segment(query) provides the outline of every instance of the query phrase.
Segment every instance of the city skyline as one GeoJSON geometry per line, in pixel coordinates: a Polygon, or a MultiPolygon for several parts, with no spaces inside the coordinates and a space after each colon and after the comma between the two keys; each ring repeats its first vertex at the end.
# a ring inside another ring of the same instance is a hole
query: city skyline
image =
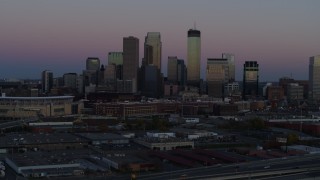
{"type": "Polygon", "coordinates": [[[309,57],[319,55],[319,35],[320,25],[318,18],[320,14],[317,10],[320,4],[318,1],[261,1],[245,0],[240,2],[232,1],[164,1],[152,2],[144,0],[132,1],[113,1],[107,2],[99,1],[92,3],[81,1],[62,1],[42,2],[30,1],[26,2],[12,1],[0,1],[0,20],[2,27],[0,34],[0,60],[2,64],[0,68],[0,78],[40,78],[43,70],[50,69],[55,77],[71,72],[81,73],[85,68],[85,62],[88,57],[97,57],[101,60],[101,64],[107,65],[108,52],[122,51],[122,37],[134,36],[140,39],[139,56],[140,66],[143,55],[143,39],[147,32],[160,32],[162,44],[162,72],[167,75],[167,62],[168,56],[176,56],[187,61],[187,31],[196,24],[196,29],[201,30],[201,78],[205,77],[206,59],[211,58],[219,58],[223,52],[235,54],[236,80],[242,80],[242,64],[246,61],[257,61],[260,67],[259,78],[263,81],[274,81],[284,76],[291,76],[296,79],[308,79],[308,71],[309,57]]]}

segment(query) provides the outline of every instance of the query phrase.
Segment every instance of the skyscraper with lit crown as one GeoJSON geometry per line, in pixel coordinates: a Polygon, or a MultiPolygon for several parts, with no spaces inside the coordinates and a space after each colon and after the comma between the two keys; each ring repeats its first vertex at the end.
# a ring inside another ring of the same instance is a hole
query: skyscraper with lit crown
{"type": "Polygon", "coordinates": [[[95,57],[88,57],[86,61],[86,70],[89,70],[96,71],[100,69],[100,62],[99,58],[95,57]]]}
{"type": "Polygon", "coordinates": [[[188,32],[188,40],[187,59],[187,77],[188,85],[192,85],[199,86],[200,80],[200,68],[201,48],[201,32],[198,30],[194,29],[190,29],[188,32]]]}
{"type": "Polygon", "coordinates": [[[162,45],[160,32],[148,32],[146,38],[145,36],[144,51],[144,60],[143,65],[155,65],[160,71],[161,73],[161,67],[162,49],[162,45]]]}
{"type": "Polygon", "coordinates": [[[245,63],[243,67],[243,99],[254,98],[256,98],[259,94],[258,95],[259,72],[259,63],[258,65],[257,61],[245,61],[245,63]]]}

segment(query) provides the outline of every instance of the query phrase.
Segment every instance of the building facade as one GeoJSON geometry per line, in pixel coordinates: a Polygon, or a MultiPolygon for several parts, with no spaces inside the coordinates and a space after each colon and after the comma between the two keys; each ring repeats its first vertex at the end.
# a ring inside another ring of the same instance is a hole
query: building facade
{"type": "Polygon", "coordinates": [[[194,85],[199,86],[200,78],[200,68],[201,48],[201,33],[199,30],[191,29],[188,32],[188,40],[187,59],[188,62],[187,67],[187,72],[188,70],[187,77],[188,85],[194,85]]]}
{"type": "Polygon", "coordinates": [[[256,62],[258,61],[246,61],[243,67],[243,99],[251,98],[255,98],[258,96],[258,92],[259,74],[259,64],[256,62]]]}
{"type": "Polygon", "coordinates": [[[160,71],[161,73],[161,65],[162,51],[162,47],[161,36],[159,32],[148,32],[146,38],[145,36],[144,51],[144,63],[142,64],[149,65],[155,65],[160,71]]]}
{"type": "Polygon", "coordinates": [[[63,79],[64,87],[67,87],[76,89],[77,87],[77,74],[75,73],[67,73],[63,75],[63,79]]]}
{"type": "Polygon", "coordinates": [[[123,53],[121,52],[109,52],[108,55],[108,65],[110,65],[114,64],[116,69],[116,79],[122,80],[123,78],[123,53]]]}
{"type": "Polygon", "coordinates": [[[131,88],[133,93],[136,93],[137,91],[138,72],[139,68],[139,39],[135,37],[131,36],[129,37],[124,37],[123,40],[123,80],[128,80],[132,81],[132,88],[131,88]]]}
{"type": "Polygon", "coordinates": [[[227,78],[228,82],[234,82],[235,80],[235,58],[234,54],[228,53],[223,53],[222,55],[222,59],[227,59],[228,65],[228,74],[227,72],[228,76],[227,74],[228,80],[227,78]]]}
{"type": "Polygon", "coordinates": [[[180,59],[179,59],[175,56],[169,56],[168,59],[168,63],[167,72],[168,70],[167,78],[170,83],[176,84],[180,86],[185,86],[186,84],[186,67],[184,63],[184,60],[180,59]]]}
{"type": "Polygon", "coordinates": [[[47,70],[46,70],[42,72],[42,93],[49,93],[51,90],[53,86],[53,73],[51,71],[47,70]]]}
{"type": "Polygon", "coordinates": [[[148,97],[156,98],[160,98],[161,95],[162,97],[162,87],[161,76],[160,71],[156,65],[145,65],[141,67],[140,72],[140,84],[139,88],[141,92],[141,95],[148,97]]]}
{"type": "Polygon", "coordinates": [[[123,65],[123,52],[109,52],[108,55],[108,64],[123,65]]]}
{"type": "Polygon", "coordinates": [[[280,86],[273,86],[271,85],[267,87],[267,93],[266,93],[268,101],[272,102],[273,101],[279,101],[284,99],[284,89],[280,86]]]}
{"type": "Polygon", "coordinates": [[[224,93],[226,96],[230,96],[239,94],[239,95],[241,94],[239,82],[230,82],[225,84],[224,93]]]}
{"type": "Polygon", "coordinates": [[[88,57],[86,61],[86,70],[91,70],[96,71],[100,69],[100,62],[99,58],[95,57],[88,57]]]}
{"type": "Polygon", "coordinates": [[[298,102],[304,99],[304,92],[303,94],[304,89],[302,85],[301,87],[298,83],[290,83],[287,88],[287,98],[289,102],[294,102],[294,101],[298,102]]]}
{"type": "Polygon", "coordinates": [[[207,59],[207,68],[206,75],[207,79],[208,95],[212,97],[221,98],[219,97],[224,97],[224,87],[229,78],[229,69],[228,60],[226,59],[207,59]]]}
{"type": "Polygon", "coordinates": [[[41,115],[45,117],[54,116],[70,115],[72,108],[73,96],[63,96],[41,97],[10,97],[2,96],[0,99],[0,118],[3,119],[11,119],[9,118],[15,119],[35,117],[41,115]]]}
{"type": "Polygon", "coordinates": [[[310,99],[317,101],[319,101],[320,99],[320,55],[316,56],[310,57],[309,64],[309,92],[310,90],[309,96],[310,94],[310,99]]]}

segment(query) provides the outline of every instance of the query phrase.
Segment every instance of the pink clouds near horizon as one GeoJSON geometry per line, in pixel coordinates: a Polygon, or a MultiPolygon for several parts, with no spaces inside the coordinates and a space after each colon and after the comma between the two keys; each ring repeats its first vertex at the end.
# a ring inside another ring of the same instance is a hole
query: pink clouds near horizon
{"type": "Polygon", "coordinates": [[[186,60],[187,38],[187,31],[196,21],[197,27],[201,32],[202,50],[202,72],[205,72],[206,58],[219,58],[225,51],[236,55],[236,63],[237,79],[242,80],[242,64],[247,60],[256,60],[260,64],[261,72],[260,77],[264,80],[276,80],[280,77],[292,75],[297,79],[308,79],[308,57],[319,54],[320,28],[320,13],[317,9],[320,2],[311,0],[302,2],[297,0],[269,1],[244,0],[240,2],[219,0],[215,1],[202,0],[198,1],[187,0],[183,1],[172,1],[166,0],[153,2],[146,0],[128,1],[90,1],[78,0],[32,1],[24,2],[12,0],[0,2],[0,20],[1,24],[0,39],[0,60],[2,64],[0,68],[0,77],[34,78],[39,77],[41,70],[50,69],[60,75],[65,72],[81,72],[85,65],[85,59],[90,56],[99,57],[105,65],[108,52],[113,51],[122,51],[122,38],[130,35],[138,37],[140,41],[140,60],[143,56],[143,44],[145,35],[151,31],[156,31],[161,33],[163,47],[162,62],[162,68],[166,74],[166,64],[168,56],[176,56],[186,60]],[[14,73],[10,69],[19,69],[14,73]]]}

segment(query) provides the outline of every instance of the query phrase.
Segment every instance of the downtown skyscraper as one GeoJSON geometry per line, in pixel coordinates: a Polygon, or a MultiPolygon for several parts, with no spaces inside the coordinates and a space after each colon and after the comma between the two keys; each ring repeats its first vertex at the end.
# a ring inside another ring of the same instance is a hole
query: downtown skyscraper
{"type": "Polygon", "coordinates": [[[228,65],[228,70],[227,74],[228,78],[227,81],[230,82],[234,82],[235,80],[235,58],[234,54],[228,53],[223,53],[222,55],[222,59],[227,59],[228,65]]]}
{"type": "Polygon", "coordinates": [[[100,69],[100,62],[99,58],[95,57],[88,57],[86,61],[86,70],[89,70],[96,71],[100,69]]]}
{"type": "Polygon", "coordinates": [[[309,62],[309,89],[310,93],[309,94],[310,99],[317,101],[320,100],[320,55],[316,56],[310,57],[309,62]]]}
{"type": "Polygon", "coordinates": [[[187,57],[187,80],[188,85],[197,86],[199,86],[200,80],[200,68],[201,48],[201,32],[198,30],[194,29],[190,29],[188,32],[188,38],[187,57]]]}
{"type": "Polygon", "coordinates": [[[129,37],[124,37],[123,40],[123,80],[128,81],[132,81],[132,89],[131,87],[132,92],[136,93],[137,91],[138,72],[139,68],[139,39],[135,37],[131,36],[129,37]]]}
{"type": "Polygon", "coordinates": [[[86,68],[83,72],[83,78],[84,92],[88,92],[85,87],[96,85],[98,84],[98,72],[100,68],[100,62],[99,58],[95,57],[88,57],[86,61],[86,68]]]}
{"type": "Polygon", "coordinates": [[[207,59],[207,68],[206,73],[207,83],[208,95],[212,97],[219,98],[223,98],[224,96],[224,87],[229,78],[229,71],[228,60],[226,59],[214,59],[210,58],[212,59],[207,59]]]}
{"type": "Polygon", "coordinates": [[[113,65],[115,66],[116,72],[116,79],[122,80],[123,78],[123,52],[109,52],[108,55],[108,66],[113,65]]]}
{"type": "Polygon", "coordinates": [[[42,72],[42,93],[49,93],[51,90],[53,86],[53,75],[52,71],[46,70],[42,72]]]}
{"type": "Polygon", "coordinates": [[[161,73],[161,67],[162,49],[162,45],[160,32],[148,32],[146,38],[145,36],[144,50],[144,54],[143,65],[155,65],[160,71],[161,73]]]}
{"type": "Polygon", "coordinates": [[[258,61],[245,61],[245,63],[243,66],[243,99],[253,98],[253,99],[257,97],[258,96],[258,92],[259,74],[259,64],[256,62],[258,61]]]}
{"type": "Polygon", "coordinates": [[[167,72],[167,78],[169,82],[176,84],[180,86],[185,86],[186,78],[186,68],[184,62],[184,60],[180,59],[179,59],[175,56],[170,56],[168,57],[167,72]]]}

